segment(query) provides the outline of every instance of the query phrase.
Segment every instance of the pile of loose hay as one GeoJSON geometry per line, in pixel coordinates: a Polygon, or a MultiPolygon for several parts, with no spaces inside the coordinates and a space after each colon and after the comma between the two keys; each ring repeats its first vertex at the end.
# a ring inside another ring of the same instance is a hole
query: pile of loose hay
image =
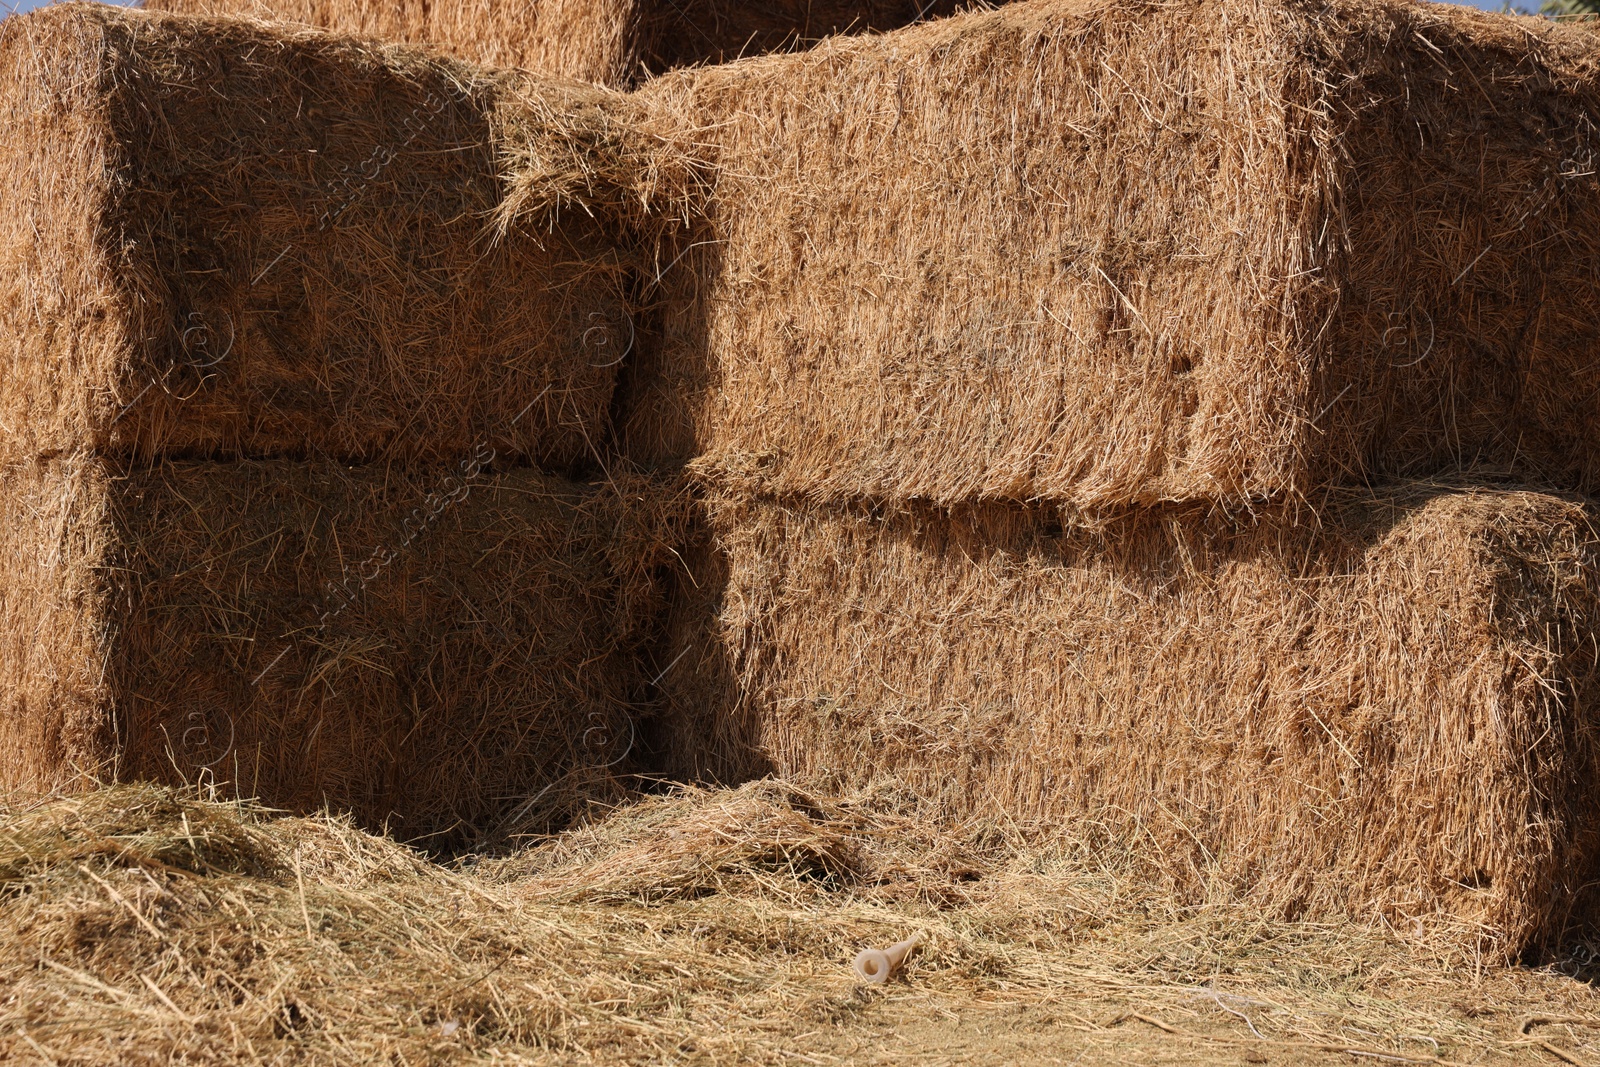
{"type": "Polygon", "coordinates": [[[1600,411],[1581,379],[1600,348],[1592,280],[1600,266],[1600,196],[1594,121],[1600,110],[1593,29],[1399,0],[1131,4],[1101,0],[1035,0],[875,37],[832,40],[808,52],[667,74],[641,89],[640,102],[698,146],[717,176],[704,216],[662,259],[658,345],[645,351],[628,394],[627,449],[643,463],[698,462],[731,491],[830,503],[1044,501],[1091,509],[1202,499],[1236,504],[1312,491],[1324,481],[1409,476],[1470,465],[1504,467],[1586,492],[1600,487],[1600,411]]]}
{"type": "Polygon", "coordinates": [[[146,7],[185,14],[244,15],[302,23],[345,34],[432,46],[468,60],[498,66],[511,66],[621,88],[663,70],[800,47],[831,34],[889,30],[977,5],[982,0],[445,0],[433,3],[400,3],[393,0],[148,0],[146,7]]]}
{"type": "Polygon", "coordinates": [[[616,174],[596,170],[585,147],[616,136],[604,92],[478,69],[411,51],[266,24],[159,16],[82,3],[5,20],[0,36],[0,174],[11,205],[0,219],[0,415],[8,458],[69,453],[82,449],[147,455],[330,455],[351,460],[456,459],[482,440],[556,470],[592,464],[606,427],[617,367],[631,342],[626,256],[591,205],[633,203],[602,188],[616,174]],[[544,121],[516,120],[516,142],[525,157],[541,147],[542,171],[523,180],[524,225],[490,233],[503,198],[501,115],[543,102],[544,121]]]}
{"type": "Polygon", "coordinates": [[[326,804],[402,835],[474,839],[510,815],[529,825],[546,825],[588,789],[603,795],[632,752],[633,718],[655,668],[640,651],[660,612],[656,578],[672,533],[656,525],[665,494],[635,479],[581,486],[525,469],[463,477],[456,471],[265,461],[230,463],[171,462],[132,470],[82,458],[8,467],[0,476],[0,570],[8,581],[0,609],[0,780],[8,787],[49,788],[86,775],[221,782],[280,806],[308,812],[326,804]]]}
{"type": "Polygon", "coordinates": [[[983,1062],[1344,1063],[1352,1053],[1418,1063],[1523,1062],[1553,1052],[1577,1061],[1599,1052],[1600,1007],[1592,987],[1552,971],[1495,969],[1471,958],[1444,957],[1402,931],[1270,921],[1221,895],[1203,906],[1175,911],[1113,847],[1064,827],[1040,837],[1012,825],[970,823],[935,833],[886,793],[833,799],[781,783],[760,783],[736,792],[690,793],[629,804],[569,836],[501,860],[444,868],[336,818],[279,819],[250,806],[211,803],[149,787],[127,787],[6,810],[0,825],[0,1057],[50,1064],[451,1062],[488,1057],[511,1063],[810,1062],[983,1062]],[[857,986],[848,969],[854,952],[919,931],[927,938],[901,978],[880,990],[857,986]],[[715,858],[693,877],[673,858],[696,852],[715,858]],[[817,856],[851,857],[818,876],[817,856]]]}

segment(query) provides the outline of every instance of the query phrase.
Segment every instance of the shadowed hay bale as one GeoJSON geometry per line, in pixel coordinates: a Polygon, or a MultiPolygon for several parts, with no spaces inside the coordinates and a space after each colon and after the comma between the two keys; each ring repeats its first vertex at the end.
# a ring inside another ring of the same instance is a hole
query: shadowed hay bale
{"type": "Polygon", "coordinates": [[[618,139],[607,93],[495,74],[409,52],[258,24],[156,16],[98,5],[68,5],[5,21],[0,33],[0,176],[9,198],[0,222],[0,410],[8,455],[27,458],[86,448],[150,454],[391,456],[452,459],[481,439],[555,467],[587,460],[605,424],[616,368],[631,328],[622,299],[623,267],[603,224],[575,208],[551,215],[565,201],[588,205],[615,175],[585,173],[584,154],[553,143],[618,139]],[[493,242],[486,231],[503,194],[496,147],[497,114],[514,96],[519,143],[550,141],[525,222],[493,242]],[[540,128],[520,114],[531,98],[546,105],[540,128]]]}
{"type": "Polygon", "coordinates": [[[404,836],[485,829],[518,804],[518,819],[535,826],[585,790],[597,790],[632,747],[631,709],[647,677],[634,652],[659,608],[652,580],[659,545],[634,482],[589,488],[523,470],[494,475],[425,468],[399,472],[307,462],[171,463],[123,474],[103,461],[75,458],[12,466],[0,474],[4,587],[0,601],[0,783],[9,788],[69,787],[89,775],[221,782],[269,804],[304,811],[326,803],[404,836]]]}
{"type": "MultiPolygon", "coordinates": [[[[723,503],[711,509],[725,570],[719,618],[696,634],[692,612],[674,622],[670,707],[655,743],[677,772],[734,778],[770,770],[831,786],[895,780],[922,795],[931,815],[1098,821],[1135,841],[1191,889],[1218,879],[1281,913],[1465,921],[1512,947],[1561,936],[1577,893],[1597,875],[1596,629],[1600,570],[1592,519],[1578,503],[1525,491],[1467,491],[1421,485],[1332,507],[1320,533],[1264,522],[1240,529],[1189,511],[1143,511],[1097,534],[1061,526],[1052,510],[985,505],[945,511],[808,510],[769,503],[723,503]]],[[[703,590],[719,580],[705,569],[694,577],[703,590]]]]}
{"type": "Polygon", "coordinates": [[[464,59],[497,66],[518,66],[544,73],[618,87],[626,86],[652,73],[699,63],[719,63],[742,56],[795,48],[831,34],[893,29],[975,5],[965,0],[451,0],[427,3],[389,0],[149,0],[146,7],[189,14],[246,15],[297,22],[358,36],[432,45],[464,59]]]}
{"type": "Polygon", "coordinates": [[[1596,38],[1592,31],[1432,4],[1036,0],[876,37],[832,40],[810,52],[665,75],[640,90],[641,105],[695,139],[718,175],[703,222],[662,255],[661,343],[628,391],[627,448],[641,462],[672,464],[703,454],[706,473],[730,489],[832,502],[1042,500],[1088,508],[1278,497],[1330,477],[1408,475],[1465,464],[1512,466],[1576,487],[1600,488],[1600,403],[1579,381],[1598,351],[1593,277],[1600,268],[1600,179],[1595,178],[1596,38]]]}

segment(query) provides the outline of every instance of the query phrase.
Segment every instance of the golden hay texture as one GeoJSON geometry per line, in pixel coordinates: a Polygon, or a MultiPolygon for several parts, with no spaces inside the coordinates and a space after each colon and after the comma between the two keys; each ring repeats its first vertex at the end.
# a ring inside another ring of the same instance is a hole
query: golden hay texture
{"type": "Polygon", "coordinates": [[[1034,0],[875,37],[831,40],[809,52],[663,75],[639,91],[656,122],[693,140],[718,177],[703,219],[660,254],[659,320],[626,395],[626,448],[641,462],[672,465],[699,455],[710,479],[734,490],[826,502],[1040,500],[1092,509],[1196,500],[1236,503],[1302,493],[1324,479],[1416,475],[1467,464],[1510,466],[1573,488],[1600,489],[1600,405],[1582,379],[1598,348],[1592,279],[1600,268],[1600,193],[1593,121],[1600,112],[1594,31],[1440,5],[1383,0],[1126,3],[1107,0],[1034,0]]]}
{"type": "Polygon", "coordinates": [[[241,15],[303,23],[341,33],[432,46],[466,60],[497,66],[517,66],[548,74],[623,88],[655,72],[700,63],[718,63],[743,56],[801,47],[829,34],[893,29],[976,5],[972,0],[431,0],[146,0],[147,8],[190,14],[241,15]]]}
{"type": "MultiPolygon", "coordinates": [[[[536,223],[553,213],[580,211],[603,220],[619,252],[632,267],[634,288],[644,267],[640,250],[655,250],[669,233],[692,222],[702,211],[712,178],[710,168],[699,158],[693,138],[660,123],[628,93],[525,78],[507,88],[496,111],[496,143],[504,193],[491,221],[498,239],[538,237],[536,223]]],[[[609,332],[587,331],[582,341],[601,350],[612,346],[614,366],[626,365],[640,340],[630,332],[620,349],[609,332]]],[[[630,300],[637,300],[637,288],[629,289],[630,300]]]]}
{"type": "MultiPolygon", "coordinates": [[[[606,96],[598,90],[489,73],[410,52],[259,24],[177,18],[83,3],[4,20],[0,31],[0,177],[9,198],[0,222],[0,414],[6,456],[29,458],[85,448],[156,455],[330,455],[342,458],[455,458],[481,438],[555,468],[589,462],[606,423],[615,375],[633,330],[623,298],[623,269],[604,224],[563,201],[588,202],[603,174],[542,172],[523,226],[490,240],[491,217],[503,195],[494,117],[512,99],[545,101],[546,127],[518,120],[519,141],[605,138],[606,96]]],[[[582,153],[551,146],[546,159],[581,165],[582,153]]]]}
{"type": "Polygon", "coordinates": [[[731,792],[692,793],[631,803],[573,835],[499,861],[448,869],[334,818],[285,818],[147,787],[127,787],[0,812],[0,1059],[75,1067],[138,1064],[424,1063],[597,1064],[726,1063],[1333,1064],[1386,1061],[1434,1064],[1592,1062],[1600,1047],[1600,1000],[1592,986],[1554,969],[1494,968],[1470,957],[1444,957],[1404,932],[1271,921],[1229,899],[1176,911],[1105,844],[1069,831],[1037,841],[1006,825],[972,824],[937,834],[882,795],[833,799],[776,782],[731,792]],[[848,968],[854,953],[921,931],[926,937],[899,979],[881,988],[858,986],[848,968]],[[817,851],[849,857],[837,875],[816,876],[817,851]],[[699,850],[714,858],[692,875],[672,858],[699,850]],[[779,843],[765,833],[774,824],[796,828],[779,843]]]}
{"type": "Polygon", "coordinates": [[[658,540],[637,482],[579,486],[523,469],[494,475],[434,469],[382,470],[313,462],[167,463],[128,472],[82,457],[8,467],[1,476],[0,571],[0,783],[12,789],[73,785],[90,775],[219,782],[274,805],[307,812],[325,803],[408,838],[440,833],[455,841],[493,832],[503,816],[538,826],[586,788],[598,791],[632,746],[632,712],[650,675],[635,653],[660,605],[653,592],[658,540]]]}
{"type": "Polygon", "coordinates": [[[1600,872],[1600,732],[1594,720],[1600,573],[1596,532],[1585,506],[1545,494],[1418,485],[1331,506],[1318,533],[1268,520],[1243,527],[1192,511],[1143,511],[1101,530],[1064,528],[1053,511],[998,505],[894,511],[808,509],[767,502],[718,502],[710,518],[722,558],[685,582],[662,662],[678,661],[664,683],[670,703],[650,740],[659,760],[679,775],[735,779],[768,771],[852,787],[892,780],[920,796],[930,816],[1102,822],[1158,859],[1181,890],[1195,892],[1202,868],[1275,913],[1460,924],[1508,949],[1555,941],[1592,911],[1586,891],[1600,872]]]}

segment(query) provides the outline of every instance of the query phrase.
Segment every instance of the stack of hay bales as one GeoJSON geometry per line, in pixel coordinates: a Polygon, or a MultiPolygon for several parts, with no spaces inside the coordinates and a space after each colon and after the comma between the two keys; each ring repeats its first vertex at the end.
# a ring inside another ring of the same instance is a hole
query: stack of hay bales
{"type": "Polygon", "coordinates": [[[974,5],[972,0],[444,0],[148,0],[145,7],[184,14],[243,15],[290,21],[358,36],[436,46],[460,58],[491,65],[524,67],[541,73],[617,87],[632,85],[655,72],[793,48],[832,34],[894,29],[974,5]]]}
{"type": "MultiPolygon", "coordinates": [[[[581,211],[538,215],[538,229],[489,240],[485,223],[502,199],[495,116],[513,99],[564,117],[520,132],[551,143],[550,160],[589,158],[562,141],[605,142],[605,94],[493,74],[458,63],[300,30],[69,5],[5,21],[0,31],[0,171],[9,197],[0,228],[0,781],[6,788],[49,789],[104,775],[225,781],[272,804],[305,810],[327,803],[409,836],[483,826],[508,806],[602,774],[627,749],[629,708],[639,695],[636,633],[650,622],[650,535],[637,522],[636,485],[619,477],[588,485],[630,325],[624,268],[601,220],[581,211]]],[[[543,195],[592,197],[601,176],[551,171],[541,176],[543,195]]]]}
{"type": "MultiPolygon", "coordinates": [[[[633,748],[630,709],[653,699],[655,768],[691,778],[780,773],[909,786],[940,816],[1101,820],[1162,857],[1180,884],[1232,886],[1284,912],[1446,923],[1509,948],[1555,940],[1588,915],[1600,857],[1596,696],[1600,575],[1591,495],[1600,491],[1600,403],[1583,378],[1600,345],[1592,280],[1600,273],[1600,90],[1592,32],[1394,0],[1125,4],[1102,0],[1033,0],[876,36],[828,39],[813,50],[667,74],[628,95],[269,24],[71,7],[4,25],[0,74],[8,86],[0,169],[18,194],[0,222],[1,768],[8,785],[57,786],[73,773],[224,778],[285,806],[332,803],[410,834],[449,833],[597,779],[633,748]],[[694,533],[666,546],[684,471],[701,503],[694,533]],[[684,561],[669,608],[655,593],[666,558],[684,561]]],[[[928,12],[892,3],[741,6],[548,0],[530,5],[275,4],[259,12],[491,56],[604,83],[848,26],[887,28],[928,12]]]]}
{"type": "Polygon", "coordinates": [[[675,664],[655,745],[676,773],[731,778],[762,771],[908,783],[944,814],[1104,820],[1162,854],[1193,887],[1217,876],[1284,911],[1461,923],[1509,947],[1560,938],[1597,866],[1595,531],[1586,494],[1600,489],[1600,406],[1583,372],[1600,353],[1593,281],[1600,269],[1596,48],[1590,31],[1404,2],[1161,4],[1036,0],[873,38],[665,76],[640,91],[656,122],[702,144],[718,175],[697,226],[666,252],[650,345],[621,385],[622,446],[643,464],[694,471],[706,510],[661,659],[675,664]]]}

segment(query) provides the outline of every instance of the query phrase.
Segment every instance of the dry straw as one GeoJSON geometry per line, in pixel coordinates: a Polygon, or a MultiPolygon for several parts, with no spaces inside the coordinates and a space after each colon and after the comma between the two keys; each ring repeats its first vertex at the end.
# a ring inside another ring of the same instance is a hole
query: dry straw
{"type": "Polygon", "coordinates": [[[1098,530],[1064,527],[1053,510],[982,504],[950,510],[825,509],[773,502],[714,501],[710,522],[721,558],[685,583],[664,658],[681,658],[652,744],[675,773],[736,779],[769,770],[850,788],[891,780],[919,794],[928,817],[1102,822],[1155,861],[1182,896],[1218,883],[1275,913],[1453,924],[1509,950],[1558,941],[1593,916],[1589,888],[1597,875],[1595,691],[1600,573],[1595,529],[1584,505],[1538,493],[1417,485],[1331,503],[1317,532],[1268,518],[1248,527],[1192,510],[1147,510],[1098,530]]]}
{"type": "Polygon", "coordinates": [[[628,392],[626,446],[640,461],[673,465],[699,455],[710,478],[730,491],[826,502],[1044,500],[1084,508],[1285,497],[1329,479],[1408,475],[1467,465],[1510,466],[1573,488],[1596,488],[1596,405],[1581,376],[1597,351],[1592,279],[1600,265],[1600,188],[1592,117],[1599,112],[1592,30],[1432,4],[1034,0],[880,36],[831,40],[811,51],[665,75],[639,91],[640,103],[697,149],[718,175],[704,216],[663,259],[659,331],[628,392]]]}
{"type": "Polygon", "coordinates": [[[975,5],[971,0],[447,0],[431,3],[401,3],[390,0],[150,0],[149,8],[186,14],[243,15],[302,23],[345,34],[433,46],[461,58],[495,66],[515,66],[562,77],[617,87],[631,85],[652,73],[700,63],[719,63],[743,56],[802,47],[830,34],[893,29],[975,5]]]}
{"type": "Polygon", "coordinates": [[[71,785],[95,775],[206,782],[303,812],[327,804],[408,838],[467,841],[508,828],[549,825],[631,768],[634,715],[654,668],[639,652],[660,609],[655,577],[671,535],[652,519],[668,496],[626,479],[585,487],[522,469],[454,483],[437,469],[347,468],[328,462],[165,463],[126,472],[105,461],[79,457],[5,468],[0,649],[0,773],[7,788],[71,785]],[[422,528],[407,521],[442,482],[454,499],[422,528]]]}
{"type": "Polygon", "coordinates": [[[1540,1045],[1588,1063],[1599,1046],[1593,990],[1554,971],[1490,968],[1380,929],[1273,921],[1233,901],[1178,911],[1112,847],[1069,826],[1038,839],[1007,825],[976,823],[937,832],[891,795],[832,798],[776,782],[732,792],[694,792],[627,805],[572,836],[498,862],[447,869],[332,818],[285,818],[142,786],[8,807],[0,826],[0,1059],[76,1065],[451,1062],[646,1064],[691,1061],[764,1064],[950,1062],[1346,1062],[1345,1051],[1399,1063],[1530,1062],[1540,1045]],[[904,937],[909,929],[929,934],[902,976],[883,989],[861,987],[848,965],[859,948],[904,937]],[[815,878],[806,841],[855,858],[836,876],[815,878]],[[697,847],[711,859],[691,894],[679,856],[697,847]],[[570,898],[589,870],[605,903],[570,898]],[[806,826],[774,842],[769,829],[806,826]]]}
{"type": "MultiPolygon", "coordinates": [[[[638,256],[641,249],[653,251],[672,233],[700,217],[712,178],[711,169],[701,158],[694,139],[659,121],[628,94],[602,88],[528,78],[507,90],[495,112],[495,133],[504,193],[492,219],[499,240],[515,239],[543,220],[579,211],[603,222],[621,257],[638,256]]],[[[642,340],[633,332],[611,365],[629,365],[642,340]]],[[[631,260],[635,276],[645,273],[646,265],[636,258],[631,260]]]]}
{"type": "Polygon", "coordinates": [[[624,297],[625,270],[607,226],[577,205],[605,199],[582,153],[549,142],[600,137],[582,124],[607,122],[603,107],[582,106],[595,92],[487,71],[405,50],[250,22],[188,19],[83,3],[6,20],[0,34],[0,79],[6,84],[0,164],[9,206],[0,222],[0,453],[15,458],[98,450],[146,455],[333,455],[344,459],[456,459],[486,435],[499,450],[558,468],[589,463],[603,434],[617,368],[633,331],[624,297]],[[543,100],[561,122],[519,124],[519,145],[546,142],[538,189],[521,197],[525,225],[489,234],[504,195],[496,117],[513,100],[543,100]]]}

